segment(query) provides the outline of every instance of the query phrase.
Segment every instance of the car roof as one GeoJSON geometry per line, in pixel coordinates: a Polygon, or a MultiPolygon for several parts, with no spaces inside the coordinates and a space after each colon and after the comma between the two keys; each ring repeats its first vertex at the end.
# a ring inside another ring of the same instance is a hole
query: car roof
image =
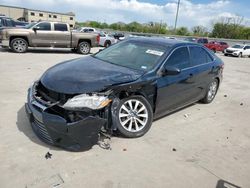
{"type": "Polygon", "coordinates": [[[157,37],[140,37],[136,38],[131,38],[127,40],[136,41],[150,43],[157,44],[155,45],[160,45],[169,47],[186,45],[191,44],[189,45],[194,45],[201,46],[201,45],[194,43],[181,40],[173,39],[169,39],[157,37]]]}

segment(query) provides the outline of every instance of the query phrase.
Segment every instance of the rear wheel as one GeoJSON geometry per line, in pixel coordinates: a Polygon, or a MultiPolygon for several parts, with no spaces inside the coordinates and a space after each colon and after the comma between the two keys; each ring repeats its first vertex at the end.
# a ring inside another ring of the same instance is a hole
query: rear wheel
{"type": "Polygon", "coordinates": [[[218,85],[218,81],[219,80],[215,79],[208,85],[207,91],[205,96],[201,101],[206,104],[211,103],[215,97],[216,93],[217,93],[218,87],[219,83],[218,85]]]}
{"type": "Polygon", "coordinates": [[[110,46],[111,44],[111,42],[109,41],[105,41],[104,47],[106,47],[106,48],[110,46]]]}
{"type": "Polygon", "coordinates": [[[126,137],[133,138],[142,136],[150,129],[152,122],[153,118],[153,114],[151,106],[145,98],[141,96],[132,96],[121,100],[119,105],[118,106],[115,123],[116,123],[118,131],[124,136],[126,137]]]}
{"type": "Polygon", "coordinates": [[[28,48],[28,44],[26,40],[22,38],[13,38],[15,39],[11,40],[11,42],[10,46],[12,50],[13,51],[17,53],[22,53],[26,52],[28,48]]]}
{"type": "Polygon", "coordinates": [[[78,52],[82,54],[86,55],[90,53],[90,48],[91,50],[90,45],[88,42],[84,41],[82,43],[81,41],[78,45],[78,52]]]}

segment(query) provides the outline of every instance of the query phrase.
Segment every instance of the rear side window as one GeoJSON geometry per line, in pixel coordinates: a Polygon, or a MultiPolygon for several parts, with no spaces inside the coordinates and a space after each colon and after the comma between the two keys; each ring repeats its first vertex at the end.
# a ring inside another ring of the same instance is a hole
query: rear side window
{"type": "Polygon", "coordinates": [[[181,47],[177,49],[171,54],[166,63],[166,66],[174,66],[174,67],[182,69],[185,68],[189,67],[189,55],[188,48],[186,47],[181,47]]]}
{"type": "Polygon", "coordinates": [[[67,25],[65,24],[54,24],[54,30],[57,31],[68,31],[67,25]]]}
{"type": "Polygon", "coordinates": [[[209,54],[201,47],[197,46],[193,46],[189,47],[190,51],[191,61],[193,65],[193,66],[198,65],[204,64],[207,63],[214,61],[213,60],[209,54]]]}
{"type": "Polygon", "coordinates": [[[51,24],[49,23],[44,22],[37,25],[38,28],[39,26],[39,30],[41,30],[50,31],[51,29],[51,24]]]}
{"type": "Polygon", "coordinates": [[[250,46],[245,46],[244,50],[245,48],[245,50],[250,49],[250,46]]]}

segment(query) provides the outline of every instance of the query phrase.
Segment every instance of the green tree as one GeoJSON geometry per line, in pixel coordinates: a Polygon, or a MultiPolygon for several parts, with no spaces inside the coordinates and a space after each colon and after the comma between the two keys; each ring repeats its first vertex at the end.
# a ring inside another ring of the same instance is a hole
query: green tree
{"type": "Polygon", "coordinates": [[[189,32],[187,28],[185,27],[180,27],[176,29],[176,35],[187,36],[189,35],[189,32]]]}

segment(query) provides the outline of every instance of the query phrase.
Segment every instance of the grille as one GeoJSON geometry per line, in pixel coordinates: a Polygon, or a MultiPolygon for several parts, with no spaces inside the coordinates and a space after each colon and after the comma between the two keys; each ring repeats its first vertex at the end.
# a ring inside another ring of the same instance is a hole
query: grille
{"type": "Polygon", "coordinates": [[[34,121],[35,125],[33,126],[36,126],[36,130],[37,130],[40,137],[40,138],[49,143],[53,144],[53,141],[47,131],[46,127],[40,122],[34,118],[35,119],[34,121]]]}

